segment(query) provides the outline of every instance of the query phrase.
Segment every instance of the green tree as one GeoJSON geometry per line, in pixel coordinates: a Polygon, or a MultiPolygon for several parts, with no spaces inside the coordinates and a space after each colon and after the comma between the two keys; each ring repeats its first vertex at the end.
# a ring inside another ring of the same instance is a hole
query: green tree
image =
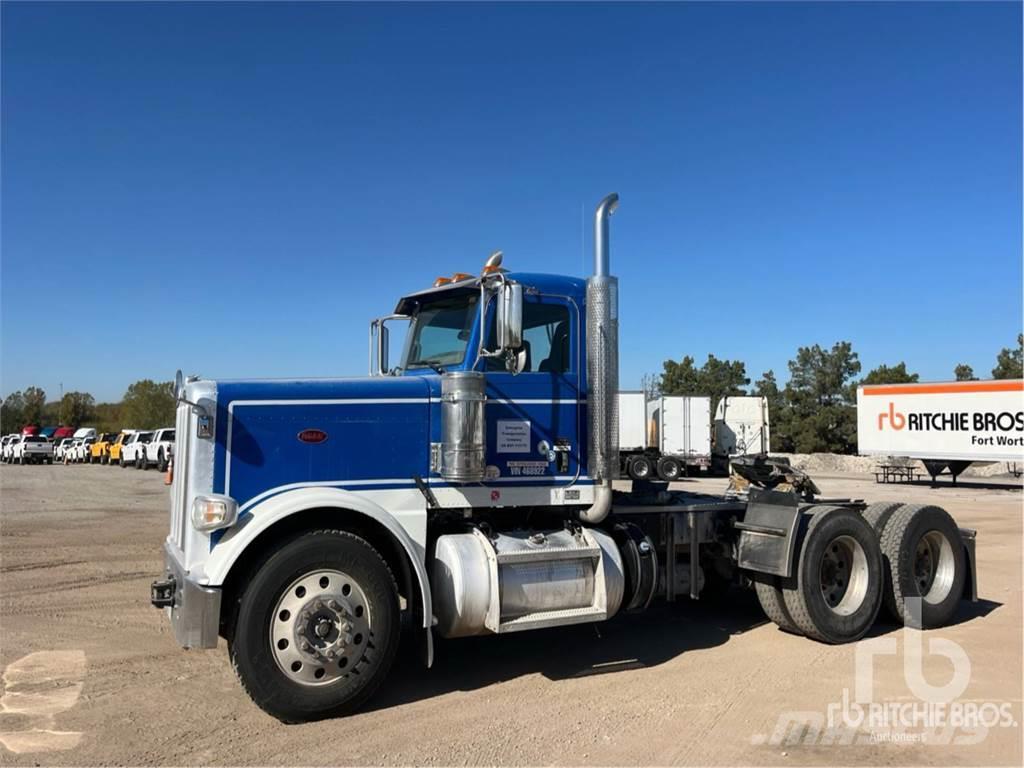
{"type": "Polygon", "coordinates": [[[745,395],[745,388],[751,382],[746,375],[744,363],[740,361],[720,360],[710,353],[707,360],[701,368],[696,368],[692,356],[686,356],[678,363],[672,360],[665,360],[660,385],[660,392],[665,395],[684,395],[707,396],[711,397],[711,411],[714,412],[720,399],[727,396],[745,395]]]}
{"type": "Polygon", "coordinates": [[[77,428],[93,417],[95,402],[91,394],[74,391],[66,393],[60,404],[60,420],[61,424],[77,428]]]}
{"type": "Polygon", "coordinates": [[[29,424],[43,426],[44,418],[44,410],[46,403],[46,398],[45,391],[38,387],[33,386],[26,389],[24,393],[24,416],[25,424],[29,424]]]}
{"type": "Polygon", "coordinates": [[[25,423],[24,417],[25,403],[22,391],[17,391],[10,394],[0,405],[0,432],[4,435],[20,432],[25,423]]]}
{"type": "Polygon", "coordinates": [[[991,371],[994,379],[1017,379],[1024,378],[1024,334],[1018,334],[1016,348],[1004,348],[998,353],[996,367],[991,371]]]}
{"type": "Polygon", "coordinates": [[[891,367],[883,364],[874,369],[867,374],[861,383],[866,385],[875,384],[894,384],[915,383],[919,381],[919,375],[916,373],[908,373],[905,362],[900,362],[899,364],[891,367]]]}
{"type": "Polygon", "coordinates": [[[121,403],[120,416],[125,426],[142,429],[154,429],[172,424],[174,420],[175,405],[174,388],[173,382],[156,382],[146,379],[135,382],[129,387],[121,403]]]}
{"type": "Polygon", "coordinates": [[[977,380],[972,367],[967,364],[959,364],[955,367],[954,372],[956,381],[973,381],[977,380]]]}
{"type": "Polygon", "coordinates": [[[862,368],[858,358],[849,342],[836,342],[829,351],[817,345],[799,348],[795,359],[789,362],[790,380],[783,391],[792,418],[788,430],[794,451],[802,453],[820,452],[853,453],[856,447],[855,378],[862,368]]]}
{"type": "Polygon", "coordinates": [[[94,408],[93,415],[93,423],[89,425],[94,427],[100,432],[115,432],[120,430],[123,426],[121,418],[122,403],[97,403],[94,408]]]}

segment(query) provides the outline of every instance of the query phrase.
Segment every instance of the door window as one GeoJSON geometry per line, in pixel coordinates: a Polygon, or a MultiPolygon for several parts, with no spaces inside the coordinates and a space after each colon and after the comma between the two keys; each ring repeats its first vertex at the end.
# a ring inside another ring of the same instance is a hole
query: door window
{"type": "MultiPolygon", "coordinates": [[[[523,308],[523,335],[526,358],[523,372],[538,372],[560,374],[569,373],[572,369],[571,346],[571,327],[569,306],[559,303],[546,303],[527,301],[523,308]]],[[[489,370],[505,370],[504,361],[500,358],[488,358],[487,366],[489,370]]],[[[492,323],[490,334],[489,348],[496,348],[496,332],[492,323]]]]}

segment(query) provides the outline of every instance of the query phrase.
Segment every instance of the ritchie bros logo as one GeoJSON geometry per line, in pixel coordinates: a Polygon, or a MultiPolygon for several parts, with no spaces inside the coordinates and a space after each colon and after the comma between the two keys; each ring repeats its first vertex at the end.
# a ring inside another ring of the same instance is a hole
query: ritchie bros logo
{"type": "MultiPolygon", "coordinates": [[[[1024,431],[1024,411],[982,412],[913,412],[906,414],[896,411],[894,403],[890,400],[887,411],[878,414],[878,427],[880,431],[888,428],[897,431],[905,429],[912,431],[928,431],[1020,432],[1024,431]]],[[[995,442],[1002,445],[1017,445],[1024,444],[1024,438],[1010,438],[1004,435],[996,436],[995,442]]]]}

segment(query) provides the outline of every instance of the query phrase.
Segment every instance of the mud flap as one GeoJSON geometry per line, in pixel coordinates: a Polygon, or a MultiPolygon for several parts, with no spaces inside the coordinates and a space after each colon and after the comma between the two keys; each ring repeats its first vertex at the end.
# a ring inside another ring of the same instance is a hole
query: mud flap
{"type": "Polygon", "coordinates": [[[743,520],[735,523],[734,527],[740,531],[737,556],[738,566],[746,570],[788,578],[792,573],[799,518],[799,500],[794,493],[759,489],[751,487],[748,496],[749,500],[743,520]]]}
{"type": "Polygon", "coordinates": [[[960,527],[959,531],[963,540],[967,561],[968,568],[967,581],[964,588],[964,598],[974,602],[978,601],[976,567],[976,530],[960,527]]]}

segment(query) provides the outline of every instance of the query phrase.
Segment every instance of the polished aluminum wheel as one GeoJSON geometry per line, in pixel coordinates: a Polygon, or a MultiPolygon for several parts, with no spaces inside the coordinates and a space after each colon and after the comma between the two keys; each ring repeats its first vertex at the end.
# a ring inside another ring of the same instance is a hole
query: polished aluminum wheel
{"type": "Polygon", "coordinates": [[[840,615],[850,615],[861,606],[867,593],[869,578],[866,554],[860,543],[850,536],[843,535],[832,540],[827,546],[820,565],[819,578],[822,594],[828,607],[840,615]]]}
{"type": "Polygon", "coordinates": [[[931,530],[923,535],[916,546],[913,567],[913,575],[921,596],[926,602],[934,604],[942,602],[948,596],[953,584],[956,566],[951,544],[944,534],[936,530],[931,530]]]}
{"type": "Polygon", "coordinates": [[[289,679],[307,685],[324,685],[346,676],[365,659],[372,623],[369,604],[361,586],[347,574],[334,570],[316,570],[296,580],[285,590],[278,602],[271,621],[270,640],[276,663],[289,679]]]}

